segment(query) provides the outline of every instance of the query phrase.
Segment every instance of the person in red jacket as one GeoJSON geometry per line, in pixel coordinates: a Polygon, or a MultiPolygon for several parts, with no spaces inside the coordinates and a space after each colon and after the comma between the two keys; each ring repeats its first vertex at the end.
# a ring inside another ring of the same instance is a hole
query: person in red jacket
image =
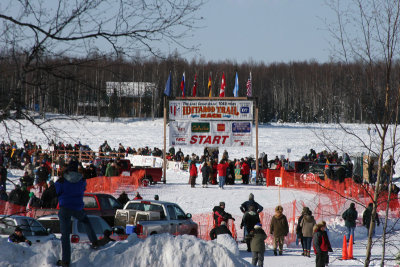
{"type": "Polygon", "coordinates": [[[243,157],[241,160],[242,164],[241,165],[241,171],[243,184],[248,184],[249,182],[250,167],[247,161],[248,160],[243,160],[243,157]]]}
{"type": "Polygon", "coordinates": [[[225,185],[225,181],[227,173],[227,169],[229,165],[223,158],[218,165],[217,167],[219,179],[219,188],[222,189],[223,189],[224,185],[225,185]]]}
{"type": "Polygon", "coordinates": [[[322,267],[326,266],[329,261],[329,257],[328,252],[332,252],[332,250],[328,236],[326,232],[326,226],[327,225],[322,222],[318,223],[315,227],[315,232],[313,236],[313,245],[314,251],[316,255],[316,267],[322,267]]]}
{"type": "Polygon", "coordinates": [[[139,200],[143,199],[139,192],[137,191],[135,196],[133,200],[139,200]]]}
{"type": "Polygon", "coordinates": [[[192,161],[190,165],[190,183],[192,188],[196,187],[195,186],[196,179],[198,174],[196,165],[195,161],[192,161]]]}

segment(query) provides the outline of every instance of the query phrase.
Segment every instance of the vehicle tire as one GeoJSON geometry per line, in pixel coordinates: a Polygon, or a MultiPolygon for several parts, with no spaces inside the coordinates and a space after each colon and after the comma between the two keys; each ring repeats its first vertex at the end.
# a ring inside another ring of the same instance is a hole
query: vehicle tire
{"type": "Polygon", "coordinates": [[[151,232],[150,235],[154,235],[158,233],[156,232],[151,232]]]}
{"type": "Polygon", "coordinates": [[[142,185],[145,187],[149,186],[151,183],[152,179],[150,178],[144,177],[141,181],[142,185]]]}

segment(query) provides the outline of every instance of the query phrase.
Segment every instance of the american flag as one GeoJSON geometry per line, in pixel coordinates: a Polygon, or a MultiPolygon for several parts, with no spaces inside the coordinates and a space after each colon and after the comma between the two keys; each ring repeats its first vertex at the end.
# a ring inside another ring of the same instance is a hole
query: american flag
{"type": "Polygon", "coordinates": [[[251,73],[250,71],[250,76],[248,80],[246,85],[247,91],[247,97],[251,97],[252,95],[252,83],[251,78],[252,80],[251,73]]]}

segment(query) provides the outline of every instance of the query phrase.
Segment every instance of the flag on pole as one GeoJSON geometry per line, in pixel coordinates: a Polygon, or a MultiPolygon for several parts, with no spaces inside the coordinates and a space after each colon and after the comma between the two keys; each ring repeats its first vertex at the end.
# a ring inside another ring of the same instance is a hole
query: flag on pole
{"type": "Polygon", "coordinates": [[[182,97],[185,97],[185,71],[183,74],[182,80],[180,86],[180,88],[182,92],[182,97]]]}
{"type": "Polygon", "coordinates": [[[196,97],[197,89],[197,74],[195,74],[194,85],[193,84],[192,96],[195,97],[196,97]]]}
{"type": "Polygon", "coordinates": [[[212,97],[212,86],[211,77],[211,73],[209,76],[208,85],[209,97],[212,97]]]}
{"type": "Polygon", "coordinates": [[[236,71],[235,84],[233,92],[234,97],[238,97],[239,85],[238,77],[238,73],[236,71]]]}
{"type": "Polygon", "coordinates": [[[225,85],[226,87],[225,80],[225,76],[223,72],[222,78],[220,92],[219,97],[225,97],[225,85]]]}
{"type": "Polygon", "coordinates": [[[250,76],[248,80],[246,85],[247,91],[247,97],[251,97],[252,95],[252,78],[251,73],[250,71],[250,76]]]}
{"type": "Polygon", "coordinates": [[[171,92],[172,83],[171,76],[171,71],[169,74],[168,80],[167,80],[164,92],[164,95],[169,96],[170,96],[171,92]]]}

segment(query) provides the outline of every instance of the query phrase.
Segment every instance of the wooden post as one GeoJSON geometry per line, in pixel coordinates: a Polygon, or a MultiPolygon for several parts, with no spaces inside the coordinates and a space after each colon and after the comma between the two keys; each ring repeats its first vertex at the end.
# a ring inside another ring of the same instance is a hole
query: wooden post
{"type": "Polygon", "coordinates": [[[167,109],[166,105],[167,105],[166,97],[164,95],[164,109],[163,113],[164,119],[164,137],[163,144],[164,148],[163,155],[163,182],[165,185],[166,181],[166,133],[167,115],[167,109]]]}
{"type": "Polygon", "coordinates": [[[258,157],[259,153],[258,148],[258,108],[256,105],[255,112],[255,119],[256,135],[256,156],[255,154],[256,162],[256,182],[258,177],[259,171],[259,162],[258,157]]]}

